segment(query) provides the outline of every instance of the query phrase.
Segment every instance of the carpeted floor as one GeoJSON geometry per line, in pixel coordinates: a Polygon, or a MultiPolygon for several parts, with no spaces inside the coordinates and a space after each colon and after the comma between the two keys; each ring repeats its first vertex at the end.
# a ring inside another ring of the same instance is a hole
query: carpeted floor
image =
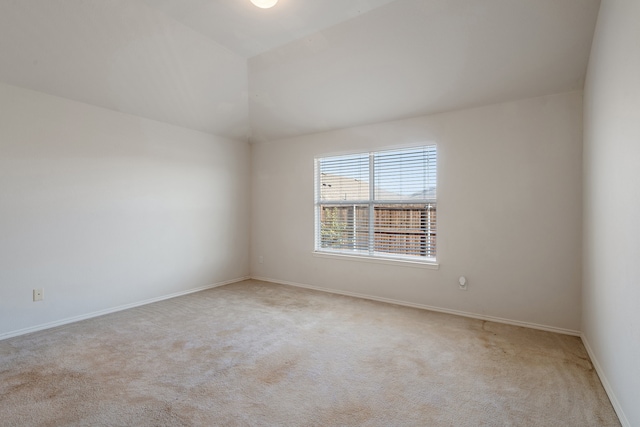
{"type": "Polygon", "coordinates": [[[0,425],[5,426],[332,426],[353,425],[384,426],[616,426],[620,425],[579,338],[255,281],[246,281],[0,342],[0,425]]]}

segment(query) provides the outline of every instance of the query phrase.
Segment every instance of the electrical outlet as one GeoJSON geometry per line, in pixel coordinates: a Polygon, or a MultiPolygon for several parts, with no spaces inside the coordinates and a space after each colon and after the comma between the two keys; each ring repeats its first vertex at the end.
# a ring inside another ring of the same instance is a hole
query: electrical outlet
{"type": "Polygon", "coordinates": [[[43,288],[39,288],[41,289],[34,289],[33,292],[33,301],[41,301],[44,299],[44,295],[43,288]]]}
{"type": "Polygon", "coordinates": [[[468,283],[467,279],[463,276],[462,275],[459,279],[459,289],[464,291],[468,290],[468,283]]]}
{"type": "Polygon", "coordinates": [[[259,264],[263,264],[264,263],[264,259],[262,255],[261,254],[258,258],[258,260],[259,264]]]}

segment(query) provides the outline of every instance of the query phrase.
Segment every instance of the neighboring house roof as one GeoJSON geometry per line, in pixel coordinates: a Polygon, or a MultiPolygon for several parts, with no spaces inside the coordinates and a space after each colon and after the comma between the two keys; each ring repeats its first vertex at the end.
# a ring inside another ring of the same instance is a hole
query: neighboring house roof
{"type": "MultiPolygon", "coordinates": [[[[320,194],[320,200],[325,201],[368,200],[370,188],[368,181],[337,175],[321,173],[320,194]]],[[[376,194],[376,200],[405,200],[409,199],[422,200],[435,198],[435,188],[429,188],[417,193],[408,196],[403,194],[386,190],[378,187],[376,194]]]]}

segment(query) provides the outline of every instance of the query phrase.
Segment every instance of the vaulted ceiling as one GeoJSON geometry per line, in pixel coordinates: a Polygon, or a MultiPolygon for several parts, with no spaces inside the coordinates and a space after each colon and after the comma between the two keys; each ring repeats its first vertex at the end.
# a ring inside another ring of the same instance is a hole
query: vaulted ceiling
{"type": "Polygon", "coordinates": [[[273,9],[257,9],[247,0],[0,0],[0,81],[118,111],[241,140],[262,141],[497,102],[581,89],[583,82],[600,0],[280,0],[273,9]]]}

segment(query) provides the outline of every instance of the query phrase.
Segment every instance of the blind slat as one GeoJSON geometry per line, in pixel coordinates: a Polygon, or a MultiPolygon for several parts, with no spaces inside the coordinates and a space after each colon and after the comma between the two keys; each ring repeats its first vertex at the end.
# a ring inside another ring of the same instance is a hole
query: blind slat
{"type": "Polygon", "coordinates": [[[316,204],[317,208],[316,243],[318,249],[362,252],[374,257],[383,254],[416,257],[436,258],[436,199],[437,175],[436,170],[437,154],[435,145],[398,150],[391,150],[362,154],[321,158],[316,161],[317,177],[316,204]],[[370,181],[373,177],[373,188],[370,181]],[[371,170],[374,176],[370,177],[371,170]]]}

